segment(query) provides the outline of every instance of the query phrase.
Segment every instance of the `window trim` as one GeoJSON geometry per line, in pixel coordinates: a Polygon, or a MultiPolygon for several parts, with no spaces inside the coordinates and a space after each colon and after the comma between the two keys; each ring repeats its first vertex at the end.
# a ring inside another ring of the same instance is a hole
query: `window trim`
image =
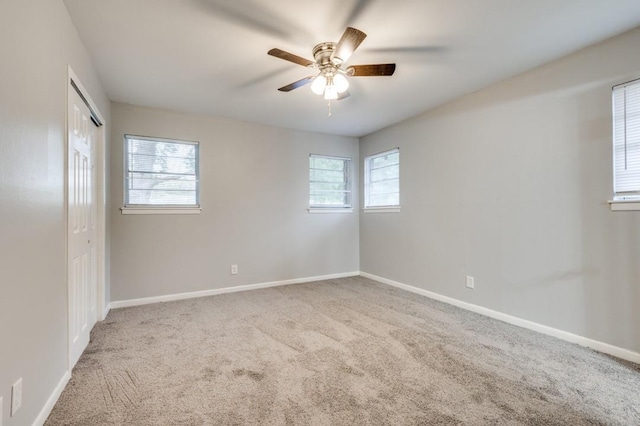
{"type": "Polygon", "coordinates": [[[318,207],[320,208],[314,207],[310,207],[309,209],[308,207],[308,212],[312,214],[336,213],[352,213],[353,211],[353,207],[334,208],[328,207],[318,207]]]}
{"type": "MultiPolygon", "coordinates": [[[[368,205],[369,195],[369,183],[370,185],[369,177],[370,159],[397,152],[399,156],[400,149],[399,146],[394,148],[369,155],[364,157],[363,178],[363,187],[364,191],[363,210],[366,213],[396,213],[400,212],[401,205],[400,200],[400,170],[398,169],[398,204],[392,205],[378,205],[372,206],[368,205]]],[[[400,159],[398,159],[398,168],[400,167],[400,159]]]]}
{"type": "Polygon", "coordinates": [[[200,214],[201,210],[200,201],[200,144],[198,141],[175,139],[160,137],[146,136],[131,134],[124,134],[123,141],[123,205],[120,209],[122,215],[159,214],[167,214],[171,215],[180,214],[200,214]],[[128,139],[133,139],[191,145],[195,145],[195,172],[196,194],[196,203],[184,205],[176,204],[168,204],[164,205],[156,204],[126,204],[128,191],[127,189],[129,169],[128,164],[128,139]]]}
{"type": "MultiPolygon", "coordinates": [[[[344,192],[348,193],[348,199],[349,203],[346,205],[313,205],[310,203],[311,193],[311,189],[309,185],[308,213],[349,213],[353,212],[353,157],[347,157],[318,154],[309,154],[309,159],[314,157],[319,158],[334,159],[346,161],[345,162],[347,169],[345,173],[346,183],[348,189],[344,192]]],[[[309,163],[309,171],[311,170],[311,166],[309,163]]],[[[309,177],[309,184],[312,182],[309,177]]]]}
{"type": "Polygon", "coordinates": [[[622,87],[640,85],[640,77],[614,86],[613,85],[611,94],[612,98],[612,150],[613,198],[608,202],[612,211],[640,211],[640,194],[626,194],[621,192],[617,193],[616,190],[616,114],[615,116],[616,106],[615,100],[616,90],[622,87]]]}
{"type": "Polygon", "coordinates": [[[368,214],[371,213],[398,213],[402,210],[401,209],[398,205],[398,207],[369,207],[363,208],[363,212],[368,214]]]}
{"type": "Polygon", "coordinates": [[[609,200],[608,202],[612,211],[640,211],[640,201],[636,200],[609,200]]]}
{"type": "Polygon", "coordinates": [[[201,214],[201,208],[188,208],[184,207],[180,208],[157,208],[135,207],[121,207],[121,214],[126,215],[144,215],[148,214],[153,215],[186,215],[201,214]]]}

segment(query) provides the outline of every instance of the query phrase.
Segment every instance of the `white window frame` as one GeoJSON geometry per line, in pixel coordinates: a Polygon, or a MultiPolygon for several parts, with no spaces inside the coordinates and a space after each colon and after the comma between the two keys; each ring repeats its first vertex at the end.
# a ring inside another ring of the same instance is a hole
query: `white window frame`
{"type": "Polygon", "coordinates": [[[199,214],[201,211],[200,204],[200,181],[199,177],[200,167],[199,142],[193,141],[181,140],[125,134],[123,139],[124,143],[123,150],[123,206],[121,209],[122,214],[131,214],[135,215],[146,214],[199,214]],[[169,205],[153,204],[128,204],[129,161],[128,150],[128,142],[130,139],[179,144],[195,146],[195,172],[196,194],[196,204],[179,205],[173,204],[169,205]]]}
{"type": "MultiPolygon", "coordinates": [[[[353,204],[353,193],[352,189],[353,181],[352,177],[353,169],[353,163],[352,158],[317,154],[310,154],[308,159],[317,158],[331,159],[344,161],[345,165],[344,178],[344,182],[346,187],[345,196],[348,202],[342,205],[316,204],[311,204],[311,184],[313,183],[309,172],[309,206],[308,211],[311,213],[348,213],[353,211],[352,202],[353,204]]],[[[311,165],[309,160],[309,171],[312,170],[311,165]]]]}
{"type": "Polygon", "coordinates": [[[630,101],[636,104],[640,104],[640,78],[627,82],[612,87],[612,130],[613,176],[613,199],[609,201],[612,210],[640,210],[640,182],[637,182],[637,186],[635,190],[628,191],[622,191],[617,185],[617,173],[621,173],[622,164],[618,164],[618,152],[622,146],[624,150],[624,168],[631,167],[636,172],[640,173],[640,148],[636,147],[632,152],[632,164],[627,164],[628,157],[627,142],[627,129],[630,123],[632,128],[640,125],[640,116],[627,117],[627,111],[628,99],[627,101],[628,88],[633,88],[634,98],[630,101]],[[621,116],[619,113],[621,107],[623,111],[621,116]]]}
{"type": "MultiPolygon", "coordinates": [[[[394,205],[371,205],[369,201],[369,189],[371,182],[370,174],[371,170],[371,162],[376,158],[395,153],[399,155],[400,149],[398,148],[395,148],[367,156],[364,159],[364,176],[363,180],[364,192],[364,203],[363,212],[368,213],[380,212],[395,213],[400,212],[400,172],[398,169],[398,204],[394,205]]],[[[398,163],[398,167],[400,167],[400,157],[398,163]]]]}

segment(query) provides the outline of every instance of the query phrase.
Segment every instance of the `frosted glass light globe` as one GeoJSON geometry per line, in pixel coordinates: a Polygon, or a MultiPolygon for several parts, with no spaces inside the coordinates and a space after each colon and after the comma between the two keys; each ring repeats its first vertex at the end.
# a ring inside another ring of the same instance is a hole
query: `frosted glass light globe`
{"type": "Polygon", "coordinates": [[[344,75],[340,74],[336,74],[333,78],[333,82],[337,91],[337,93],[342,93],[348,89],[349,87],[349,83],[347,79],[344,75]]]}
{"type": "Polygon", "coordinates": [[[326,78],[322,75],[318,75],[314,80],[312,84],[311,83],[311,88],[312,92],[318,95],[322,95],[324,92],[326,85],[326,78]]]}

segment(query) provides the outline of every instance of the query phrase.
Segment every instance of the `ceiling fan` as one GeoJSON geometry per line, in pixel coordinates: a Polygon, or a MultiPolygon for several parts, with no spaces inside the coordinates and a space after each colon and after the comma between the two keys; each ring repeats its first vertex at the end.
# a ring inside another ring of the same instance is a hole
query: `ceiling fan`
{"type": "Polygon", "coordinates": [[[353,65],[344,67],[347,61],[367,35],[363,32],[351,27],[347,27],[338,43],[330,42],[324,42],[316,45],[312,52],[315,62],[276,48],[269,50],[269,55],[307,67],[316,69],[320,72],[314,76],[309,76],[277,89],[283,92],[288,92],[312,82],[311,89],[315,94],[324,95],[324,100],[341,100],[351,95],[348,90],[349,84],[347,77],[374,76],[392,76],[396,67],[396,63],[364,65],[353,65]]]}

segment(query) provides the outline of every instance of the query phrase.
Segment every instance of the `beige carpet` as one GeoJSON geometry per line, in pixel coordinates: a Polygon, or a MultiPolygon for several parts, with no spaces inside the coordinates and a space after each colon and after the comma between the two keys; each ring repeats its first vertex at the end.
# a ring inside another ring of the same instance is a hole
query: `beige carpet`
{"type": "Polygon", "coordinates": [[[512,326],[359,277],[355,277],[114,310],[94,328],[93,339],[74,370],[72,378],[47,421],[46,425],[357,425],[485,425],[640,425],[640,367],[549,337],[512,326]]]}

